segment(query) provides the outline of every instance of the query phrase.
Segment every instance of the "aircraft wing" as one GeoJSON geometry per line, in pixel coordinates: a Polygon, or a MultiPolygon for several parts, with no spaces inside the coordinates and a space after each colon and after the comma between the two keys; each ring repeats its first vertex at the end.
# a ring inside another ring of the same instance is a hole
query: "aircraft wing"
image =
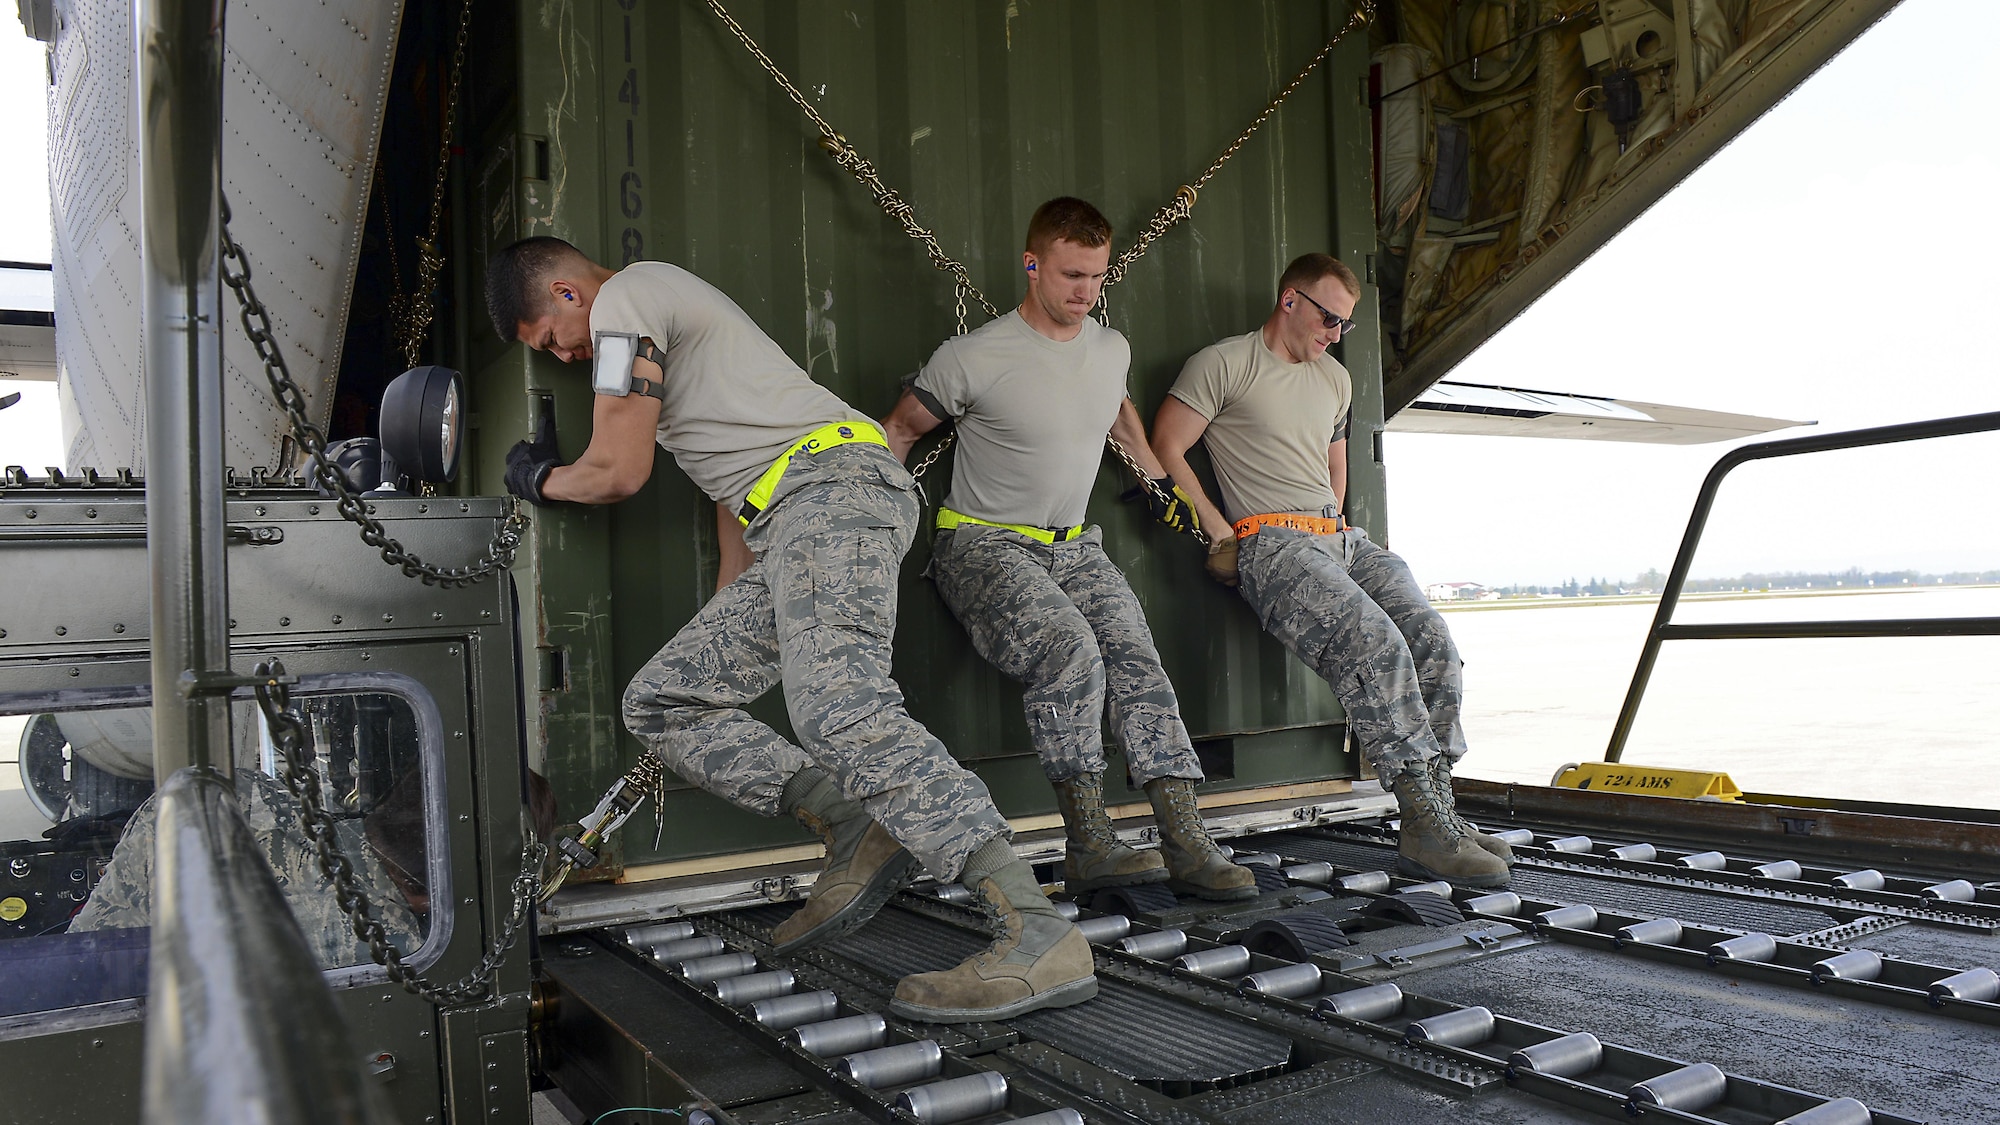
{"type": "Polygon", "coordinates": [[[48,264],[0,262],[0,385],[7,381],[53,381],[56,377],[56,361],[52,275],[48,264]]]}
{"type": "Polygon", "coordinates": [[[1439,381],[1426,389],[1386,424],[1389,431],[1551,438],[1689,445],[1729,440],[1815,423],[1609,398],[1439,381]]]}

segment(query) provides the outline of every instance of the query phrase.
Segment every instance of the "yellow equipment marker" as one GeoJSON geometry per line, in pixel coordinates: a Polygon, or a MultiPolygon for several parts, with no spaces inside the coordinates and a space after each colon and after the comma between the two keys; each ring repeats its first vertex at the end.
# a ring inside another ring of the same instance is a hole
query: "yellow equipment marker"
{"type": "Polygon", "coordinates": [[[1551,782],[1556,787],[1624,793],[1683,799],[1738,801],[1744,794],[1724,772],[1652,767],[1625,763],[1587,762],[1565,766],[1551,782]]]}

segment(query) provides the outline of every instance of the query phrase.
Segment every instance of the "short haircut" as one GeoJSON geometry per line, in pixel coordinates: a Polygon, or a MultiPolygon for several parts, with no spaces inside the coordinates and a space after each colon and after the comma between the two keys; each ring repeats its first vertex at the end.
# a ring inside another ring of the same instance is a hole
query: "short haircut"
{"type": "Polygon", "coordinates": [[[1353,270],[1338,259],[1325,253],[1311,252],[1295,258],[1286,268],[1279,280],[1278,289],[1279,297],[1286,289],[1302,290],[1330,276],[1336,278],[1349,293],[1357,298],[1361,295],[1361,282],[1353,270]]]}
{"type": "Polygon", "coordinates": [[[550,236],[536,236],[514,242],[490,257],[485,279],[485,294],[487,309],[495,331],[503,341],[513,342],[517,337],[519,325],[539,319],[547,302],[545,286],[551,275],[574,260],[588,264],[588,257],[565,240],[550,236]]]}
{"type": "Polygon", "coordinates": [[[1112,234],[1112,226],[1093,205],[1083,200],[1071,197],[1058,197],[1042,204],[1035,212],[1029,223],[1025,245],[1028,252],[1043,253],[1053,241],[1060,240],[1091,248],[1108,244],[1112,234]]]}

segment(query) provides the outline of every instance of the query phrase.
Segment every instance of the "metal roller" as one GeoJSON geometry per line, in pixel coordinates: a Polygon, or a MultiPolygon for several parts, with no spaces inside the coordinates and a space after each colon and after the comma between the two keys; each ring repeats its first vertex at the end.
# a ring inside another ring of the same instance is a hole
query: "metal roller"
{"type": "Polygon", "coordinates": [[[942,1066],[942,1053],[937,1041],[925,1039],[848,1054],[835,1065],[836,1071],[864,1086],[874,1089],[907,1084],[938,1075],[942,1066]]]}
{"type": "Polygon", "coordinates": [[[1720,851],[1706,851],[1685,855],[1676,861],[1678,866],[1694,870],[1717,871],[1725,870],[1728,865],[1728,857],[1720,851]]]}
{"type": "Polygon", "coordinates": [[[1707,954],[1708,962],[1712,967],[1726,960],[1757,962],[1767,962],[1773,960],[1777,953],[1777,942],[1771,935],[1762,933],[1749,933],[1719,942],[1708,947],[1707,954]]]}
{"type": "Polygon", "coordinates": [[[1976,901],[1977,889],[1969,880],[1957,879],[1921,888],[1918,893],[1922,897],[1933,900],[1967,902],[1976,901]]]}
{"type": "Polygon", "coordinates": [[[1781,860],[1754,866],[1751,870],[1756,875],[1763,878],[1781,880],[1799,880],[1803,874],[1803,867],[1795,860],[1781,860]]]}
{"type": "Polygon", "coordinates": [[[696,927],[689,921],[673,921],[633,927],[626,930],[624,934],[625,943],[632,948],[643,948],[668,942],[684,940],[694,936],[696,927]]]}
{"type": "Polygon", "coordinates": [[[838,1009],[838,997],[833,991],[822,990],[812,992],[772,997],[755,1001],[750,1008],[752,1018],[761,1026],[774,1031],[788,1030],[797,1026],[831,1020],[838,1009]]]}
{"type": "Polygon", "coordinates": [[[1596,1037],[1586,1032],[1577,1032],[1523,1047],[1510,1055],[1506,1063],[1511,1071],[1523,1071],[1567,1077],[1577,1077],[1597,1068],[1602,1063],[1603,1047],[1596,1037]]]}
{"type": "Polygon", "coordinates": [[[1780,1120],[1774,1125],[1871,1125],[1873,1118],[1872,1113],[1865,1104],[1851,1097],[1845,1097],[1826,1102],[1780,1120]]]}
{"type": "Polygon", "coordinates": [[[1535,834],[1530,830],[1523,828],[1516,828],[1492,833],[1494,837],[1511,846],[1523,846],[1535,844],[1535,834]]]}
{"type": "Polygon", "coordinates": [[[1156,960],[1163,960],[1178,956],[1186,949],[1187,939],[1185,932],[1179,929],[1169,929],[1134,935],[1120,939],[1119,946],[1125,953],[1156,960]]]}
{"type": "Polygon", "coordinates": [[[1594,847],[1594,841],[1584,834],[1550,839],[1545,845],[1548,849],[1568,853],[1587,853],[1592,851],[1594,847]]]}
{"type": "Polygon", "coordinates": [[[1318,1012],[1335,1014],[1353,1019],[1377,1022],[1398,1014],[1404,1005],[1404,996],[1399,987],[1392,983],[1383,983],[1332,994],[1320,998],[1316,1006],[1318,1012]]]}
{"type": "Polygon", "coordinates": [[[1613,858],[1630,861],[1649,862],[1657,859],[1657,848],[1651,843],[1637,843],[1611,848],[1608,854],[1613,858]]]}
{"type": "Polygon", "coordinates": [[[1505,891],[1480,895],[1467,900],[1461,905],[1469,913],[1480,913],[1507,916],[1517,916],[1523,906],[1520,896],[1514,892],[1505,891]]]}
{"type": "Polygon", "coordinates": [[[1852,890],[1880,890],[1886,885],[1886,879],[1880,871],[1873,869],[1864,869],[1832,877],[1830,881],[1833,885],[1852,890]]]}
{"type": "Polygon", "coordinates": [[[811,1054],[822,1057],[847,1054],[881,1045],[886,1040],[886,1023],[879,1014],[864,1013],[856,1015],[793,1027],[787,1037],[792,1044],[811,1054]]]}
{"type": "Polygon", "coordinates": [[[1323,861],[1313,861],[1286,866],[1282,870],[1287,877],[1295,881],[1324,886],[1330,884],[1333,879],[1333,864],[1323,861]]]}
{"type": "Polygon", "coordinates": [[[706,984],[729,977],[744,975],[757,969],[757,961],[754,955],[743,952],[732,952],[709,957],[699,958],[681,963],[677,970],[682,977],[693,984],[706,984]]]}
{"type": "Polygon", "coordinates": [[[1406,894],[1416,892],[1435,894],[1447,899],[1451,897],[1453,888],[1449,882],[1444,880],[1438,880],[1429,882],[1414,884],[1401,888],[1398,894],[1406,894]]]}
{"type": "Polygon", "coordinates": [[[1013,1119],[1006,1125],[1086,1125],[1083,1117],[1074,1109],[1065,1107],[1044,1112],[1029,1117],[1013,1119]]]}
{"type": "Polygon", "coordinates": [[[1247,973],[1250,965],[1250,951],[1243,945],[1227,945],[1209,949],[1186,953],[1175,958],[1176,967],[1199,975],[1213,977],[1239,977],[1247,973]]]}
{"type": "Polygon", "coordinates": [[[1931,984],[1928,991],[1932,1006],[1941,1006],[1943,999],[1948,998],[1970,1001],[1990,1002],[2000,997],[2000,975],[1988,968],[1975,968],[1946,977],[1931,984]]]}
{"type": "Polygon", "coordinates": [[[1237,865],[1256,865],[1277,868],[1282,864],[1282,857],[1274,853],[1268,852],[1254,852],[1237,855],[1232,860],[1237,865]]]}
{"type": "Polygon", "coordinates": [[[1493,1036],[1494,1016],[1485,1006],[1473,1006],[1431,1016],[1413,1022],[1405,1031],[1405,1039],[1414,1042],[1428,1042],[1450,1046],[1467,1046],[1485,1041],[1493,1036]]]}
{"type": "Polygon", "coordinates": [[[1634,923],[1616,930],[1614,943],[1620,947],[1628,943],[1644,943],[1664,945],[1678,945],[1683,935],[1683,926],[1678,920],[1670,918],[1655,918],[1634,923]]]}
{"type": "Polygon", "coordinates": [[[940,884],[933,892],[933,896],[947,902],[962,904],[970,902],[974,896],[974,891],[960,883],[940,884]]]}
{"type": "Polygon", "coordinates": [[[710,987],[717,999],[729,1006],[740,1006],[790,993],[796,985],[794,974],[789,969],[779,969],[765,972],[728,977],[714,981],[710,987]]]}
{"type": "Polygon", "coordinates": [[[1595,929],[1599,914],[1594,907],[1584,904],[1574,904],[1541,912],[1535,915],[1535,920],[1538,925],[1587,930],[1595,929]]]}
{"type": "Polygon", "coordinates": [[[1635,1084],[1628,1091],[1630,1103],[1657,1105],[1665,1108],[1690,1112],[1698,1111],[1723,1099],[1727,1089],[1727,1076],[1712,1063],[1696,1063],[1635,1084]]]}
{"type": "Polygon", "coordinates": [[[1074,922],[1079,915],[1080,909],[1077,903],[1067,900],[1061,900],[1051,902],[1057,913],[1067,920],[1074,922]]]}
{"type": "Polygon", "coordinates": [[[1224,858],[1233,860],[1236,851],[1230,845],[1218,843],[1216,845],[1218,851],[1220,851],[1224,858]]]}
{"type": "Polygon", "coordinates": [[[1295,998],[1319,992],[1322,986],[1322,975],[1319,966],[1309,963],[1299,963],[1261,971],[1247,975],[1238,984],[1239,991],[1289,998],[1295,998]]]}
{"type": "Polygon", "coordinates": [[[1879,976],[1883,967],[1882,955],[1872,950],[1857,949],[1846,952],[1815,962],[1811,969],[1811,983],[1818,985],[1830,979],[1873,980],[1879,976]]]}
{"type": "Polygon", "coordinates": [[[1361,893],[1387,893],[1392,885],[1390,874],[1385,871],[1372,871],[1341,876],[1333,883],[1343,890],[1361,893]]]}
{"type": "Polygon", "coordinates": [[[905,1090],[897,1096],[897,1107],[929,1125],[946,1125],[997,1112],[1004,1108],[1008,1099],[1008,1083],[1002,1075],[990,1070],[905,1090]]]}
{"type": "Polygon", "coordinates": [[[1104,915],[1086,919],[1080,919],[1075,922],[1077,928],[1091,944],[1108,944],[1128,935],[1131,929],[1130,919],[1122,915],[1104,915]]]}
{"type": "Polygon", "coordinates": [[[711,957],[726,951],[727,947],[721,938],[710,935],[704,935],[653,945],[649,951],[649,956],[657,963],[669,966],[697,958],[711,957]]]}

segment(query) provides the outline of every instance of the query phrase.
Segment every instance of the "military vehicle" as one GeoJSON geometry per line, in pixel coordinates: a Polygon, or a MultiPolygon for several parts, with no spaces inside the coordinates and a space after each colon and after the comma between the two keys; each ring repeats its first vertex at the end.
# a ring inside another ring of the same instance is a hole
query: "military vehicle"
{"type": "MultiPolygon", "coordinates": [[[[1134,888],[1072,902],[1098,949],[1099,999],[996,1024],[917,1026],[885,1014],[898,975],[953,963],[987,939],[961,887],[915,885],[850,938],[779,957],[769,935],[810,883],[820,848],[794,823],[749,817],[647,765],[618,717],[625,680],[713,591],[718,563],[710,505],[664,459],[644,492],[614,508],[515,510],[497,494],[503,453],[551,413],[570,456],[588,440],[589,379],[482,328],[483,261],[519,236],[553,232],[612,265],[653,257],[683,264],[730,293],[815,379],[876,412],[939,340],[1005,305],[1022,219],[1049,195],[1088,196],[1124,231],[1105,315],[1134,342],[1133,393],[1150,412],[1189,352],[1261,319],[1283,263],[1314,248],[1360,266],[1366,291],[1340,356],[1356,380],[1349,516],[1387,537],[1381,432],[1396,427],[1704,441],[1782,422],[1440,382],[1468,353],[1892,7],[1890,0],[1415,0],[1396,3],[753,3],[748,0],[476,0],[453,4],[21,0],[23,25],[49,44],[56,248],[49,362],[68,405],[67,466],[0,478],[0,711],[19,733],[20,792],[0,794],[0,1046],[9,1121],[260,1120],[817,1122],[1558,1122],[1638,1118],[1761,1125],[1999,1119],[2000,830],[1990,812],[1705,792],[1710,780],[1594,765],[1589,788],[1458,782],[1460,805],[1521,856],[1509,890],[1477,893],[1393,873],[1393,805],[1365,775],[1332,693],[1202,574],[1200,557],[1114,498],[1125,470],[1108,458],[1092,516],[1145,602],[1208,775],[1201,804],[1263,893],[1225,906],[1134,888]]],[[[977,659],[924,580],[922,545],[906,563],[896,672],[914,712],[989,784],[1026,854],[1058,880],[1061,835],[1010,684],[977,659]]],[[[1742,459],[1996,428],[1990,417],[1737,448],[1742,459]]],[[[1148,839],[1146,804],[1113,783],[1120,830],[1148,839]]],[[[1994,632],[1972,620],[1889,624],[1905,631],[1994,632]]],[[[1683,636],[1667,597],[1651,643],[1683,636]]]]}

